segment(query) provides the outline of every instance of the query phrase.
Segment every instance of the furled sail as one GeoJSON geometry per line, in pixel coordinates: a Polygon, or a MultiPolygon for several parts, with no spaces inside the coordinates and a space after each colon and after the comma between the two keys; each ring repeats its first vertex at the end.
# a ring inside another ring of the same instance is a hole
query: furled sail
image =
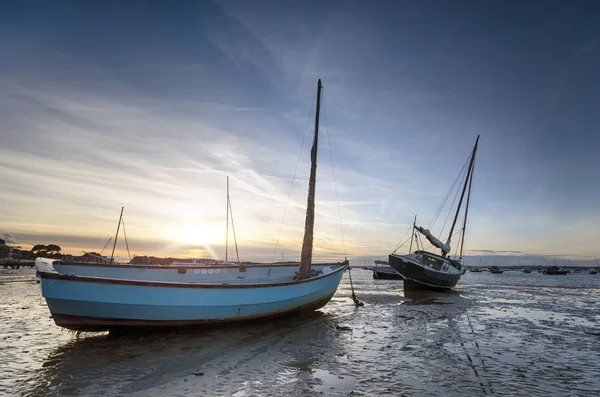
{"type": "Polygon", "coordinates": [[[312,270],[311,266],[313,246],[314,224],[315,200],[316,178],[317,159],[318,147],[318,135],[321,95],[322,87],[320,78],[317,85],[317,101],[315,116],[315,125],[313,145],[311,151],[311,165],[309,181],[309,185],[307,203],[307,209],[305,221],[305,230],[301,254],[301,262],[299,270],[295,279],[301,279],[310,277],[312,270]]]}
{"type": "Polygon", "coordinates": [[[450,252],[451,249],[449,240],[447,243],[444,243],[431,234],[429,230],[419,226],[416,226],[415,229],[425,236],[428,241],[436,247],[442,250],[443,254],[445,255],[450,252]]]}

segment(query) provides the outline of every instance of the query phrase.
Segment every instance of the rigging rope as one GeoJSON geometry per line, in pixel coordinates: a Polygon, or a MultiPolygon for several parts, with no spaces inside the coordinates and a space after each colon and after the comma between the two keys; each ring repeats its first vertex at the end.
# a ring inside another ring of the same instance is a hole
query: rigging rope
{"type": "MultiPolygon", "coordinates": [[[[413,225],[410,225],[410,227],[403,236],[400,240],[401,242],[395,248],[392,253],[394,253],[411,239],[403,240],[405,239],[407,234],[413,229],[413,225]]],[[[412,239],[412,236],[411,237],[412,239]]]]}
{"type": "Polygon", "coordinates": [[[453,207],[460,192],[460,188],[459,187],[456,191],[454,198],[452,202],[449,210],[441,230],[440,232],[440,236],[442,235],[449,218],[452,212],[453,207]]]}
{"type": "Polygon", "coordinates": [[[234,221],[233,218],[232,209],[230,201],[229,194],[227,199],[228,201],[228,205],[231,221],[232,229],[234,240],[236,252],[237,260],[238,264],[240,263],[239,254],[236,236],[235,231],[234,221]]]}
{"type": "Polygon", "coordinates": [[[124,218],[121,218],[121,220],[123,228],[123,232],[127,249],[129,259],[131,262],[131,257],[127,239],[125,226],[124,222],[124,218]]]}
{"type": "Polygon", "coordinates": [[[299,163],[301,158],[302,152],[306,139],[312,113],[313,108],[316,100],[316,94],[313,99],[307,119],[307,123],[305,128],[304,135],[300,150],[298,156],[291,183],[284,209],[284,211],[277,238],[275,246],[272,257],[272,262],[274,262],[275,255],[277,250],[284,222],[294,183],[297,173],[299,163]]]}
{"type": "Polygon", "coordinates": [[[469,162],[470,156],[469,156],[465,162],[465,163],[456,178],[451,187],[447,193],[442,203],[436,212],[432,220],[428,226],[427,229],[431,230],[431,228],[437,219],[437,218],[443,209],[449,197],[456,186],[462,175],[465,171],[469,162]]]}
{"type": "Polygon", "coordinates": [[[330,156],[332,169],[332,173],[337,202],[338,212],[342,242],[344,252],[344,256],[347,257],[347,255],[344,237],[343,226],[340,207],[338,191],[336,181],[335,175],[335,171],[333,157],[332,153],[330,135],[328,129],[328,122],[326,109],[324,95],[322,95],[322,100],[323,110],[325,118],[326,130],[328,139],[330,156]]]}
{"type": "Polygon", "coordinates": [[[421,240],[420,241],[420,236],[419,234],[415,232],[415,239],[417,247],[417,250],[420,250],[425,251],[424,246],[421,240]],[[421,248],[418,247],[421,246],[421,248]]]}

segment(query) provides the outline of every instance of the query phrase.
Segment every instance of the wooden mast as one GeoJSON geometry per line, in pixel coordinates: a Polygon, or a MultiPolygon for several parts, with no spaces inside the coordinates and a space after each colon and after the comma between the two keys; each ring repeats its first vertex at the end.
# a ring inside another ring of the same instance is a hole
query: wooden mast
{"type": "Polygon", "coordinates": [[[112,265],[114,258],[114,253],[117,241],[119,230],[121,224],[124,207],[122,207],[120,214],[119,220],[115,237],[114,241],[111,255],[110,262],[112,265]]]}
{"type": "MultiPolygon", "coordinates": [[[[455,216],[453,220],[452,226],[450,230],[446,244],[449,244],[457,221],[458,217],[462,204],[467,186],[469,183],[474,163],[475,155],[478,146],[479,136],[478,135],[473,149],[469,166],[463,187],[460,199],[457,208],[455,216]]],[[[442,250],[442,256],[444,257],[449,253],[442,250]]]]}
{"type": "Polygon", "coordinates": [[[310,277],[311,273],[311,263],[313,246],[314,228],[315,191],[316,183],[316,176],[318,144],[318,135],[320,108],[322,87],[320,78],[317,85],[317,95],[315,119],[314,139],[311,151],[311,165],[307,203],[307,209],[305,223],[305,230],[302,247],[300,268],[296,278],[299,279],[310,277]]]}

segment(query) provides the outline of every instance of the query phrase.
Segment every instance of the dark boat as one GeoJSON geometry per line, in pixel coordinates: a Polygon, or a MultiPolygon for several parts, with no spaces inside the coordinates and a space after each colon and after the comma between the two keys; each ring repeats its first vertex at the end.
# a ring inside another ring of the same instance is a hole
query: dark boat
{"type": "Polygon", "coordinates": [[[372,269],[373,273],[373,279],[379,279],[398,280],[402,280],[403,278],[401,275],[394,271],[387,261],[375,260],[375,265],[372,269]]]}
{"type": "MultiPolygon", "coordinates": [[[[466,269],[461,263],[464,243],[472,182],[473,171],[479,138],[478,136],[469,158],[461,194],[446,243],[444,243],[437,238],[427,229],[416,225],[416,216],[414,221],[409,252],[412,252],[412,245],[414,240],[418,248],[415,252],[404,255],[393,253],[389,255],[389,265],[404,278],[404,290],[411,290],[421,289],[438,290],[452,289],[457,284],[466,269]],[[447,256],[451,250],[450,243],[466,195],[466,200],[463,224],[459,234],[460,244],[460,253],[458,259],[452,259],[447,256]],[[432,245],[441,250],[441,255],[425,251],[419,239],[419,234],[423,235],[432,245]]],[[[446,201],[445,199],[437,213],[439,215],[446,201]]],[[[463,166],[461,174],[465,171],[463,166]]],[[[453,191],[454,185],[449,193],[453,191]]]]}
{"type": "Polygon", "coordinates": [[[590,269],[589,272],[589,274],[594,275],[598,273],[596,269],[590,269]]]}
{"type": "Polygon", "coordinates": [[[525,268],[524,270],[523,268],[523,273],[524,273],[528,274],[532,272],[533,271],[529,268],[525,268]]]}
{"type": "Polygon", "coordinates": [[[492,266],[489,268],[489,272],[493,274],[501,274],[505,271],[496,266],[492,266]]]}
{"type": "Polygon", "coordinates": [[[543,271],[543,274],[550,275],[567,275],[569,270],[559,269],[558,266],[551,266],[549,267],[543,271]]]}
{"type": "Polygon", "coordinates": [[[389,258],[390,266],[404,277],[404,290],[414,290],[424,289],[435,290],[440,290],[453,288],[457,283],[465,270],[460,262],[449,258],[425,251],[415,251],[414,254],[402,255],[391,254],[389,258]]]}

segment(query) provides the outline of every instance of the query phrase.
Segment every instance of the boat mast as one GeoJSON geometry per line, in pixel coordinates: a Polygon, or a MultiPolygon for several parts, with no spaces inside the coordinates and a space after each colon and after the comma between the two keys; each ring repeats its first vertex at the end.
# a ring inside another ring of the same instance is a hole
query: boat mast
{"type": "Polygon", "coordinates": [[[415,215],[414,218],[413,227],[411,231],[411,240],[409,250],[409,254],[412,253],[412,248],[413,240],[415,236],[416,221],[417,215],[415,215]]]}
{"type": "Polygon", "coordinates": [[[114,253],[117,241],[119,230],[121,223],[124,207],[122,207],[120,214],[119,220],[114,241],[111,255],[110,262],[112,265],[114,258],[114,253]]]}
{"type": "Polygon", "coordinates": [[[318,138],[319,119],[322,87],[320,78],[317,85],[317,96],[315,118],[314,139],[311,151],[311,165],[307,203],[307,209],[305,223],[305,230],[301,254],[301,261],[297,279],[302,279],[310,276],[311,272],[311,264],[313,245],[314,221],[315,197],[316,178],[318,138]]]}
{"type": "Polygon", "coordinates": [[[228,235],[229,215],[229,178],[227,175],[226,180],[226,190],[227,194],[226,201],[227,199],[226,210],[226,244],[225,257],[225,261],[228,261],[228,235]]]}
{"type": "MultiPolygon", "coordinates": [[[[474,163],[473,166],[469,180],[469,184],[465,209],[464,219],[463,224],[461,240],[460,252],[459,261],[462,261],[464,244],[464,240],[466,232],[467,219],[470,200],[473,175],[474,163]]],[[[473,156],[475,155],[474,153],[473,156]]]]}
{"type": "Polygon", "coordinates": [[[235,247],[237,260],[238,264],[240,262],[239,258],[239,254],[235,229],[233,216],[232,211],[232,207],[230,202],[229,189],[228,192],[227,197],[229,212],[229,214],[231,217],[232,230],[233,234],[235,247]]]}
{"type": "MultiPolygon", "coordinates": [[[[449,245],[458,217],[462,204],[467,187],[469,182],[473,167],[476,152],[478,147],[479,135],[478,135],[473,149],[469,166],[463,187],[461,195],[453,221],[452,226],[450,230],[446,244],[449,245]]],[[[444,257],[449,253],[442,250],[442,256],[444,257]]]]}

